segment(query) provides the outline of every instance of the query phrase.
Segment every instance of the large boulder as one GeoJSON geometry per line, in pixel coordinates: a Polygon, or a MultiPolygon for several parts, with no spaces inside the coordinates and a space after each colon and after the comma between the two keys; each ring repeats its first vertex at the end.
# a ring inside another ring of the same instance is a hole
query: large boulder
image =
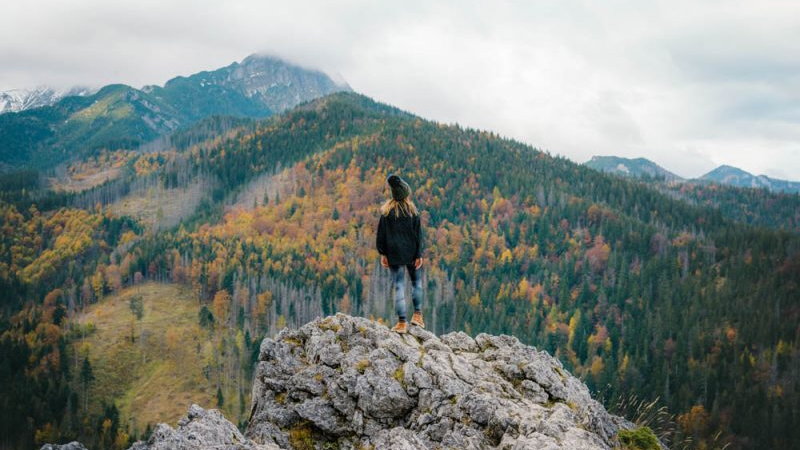
{"type": "Polygon", "coordinates": [[[202,449],[235,450],[267,450],[278,449],[274,444],[257,444],[244,437],[240,431],[217,410],[206,410],[194,404],[189,407],[188,415],[178,422],[178,426],[174,429],[164,423],[158,424],[147,441],[138,441],[128,450],[198,450],[202,449]]]}
{"type": "Polygon", "coordinates": [[[73,441],[66,444],[44,444],[40,450],[87,450],[85,446],[81,442],[73,441]]]}
{"type": "Polygon", "coordinates": [[[494,336],[482,333],[473,338],[460,331],[439,336],[412,325],[408,334],[402,335],[373,320],[340,314],[317,319],[297,329],[284,328],[274,339],[268,338],[262,342],[252,393],[252,410],[245,436],[255,443],[277,445],[283,448],[354,448],[397,449],[458,448],[549,449],[609,449],[617,445],[616,434],[622,428],[633,428],[632,424],[607,412],[602,405],[592,399],[586,386],[566,371],[558,360],[508,335],[494,336]]]}

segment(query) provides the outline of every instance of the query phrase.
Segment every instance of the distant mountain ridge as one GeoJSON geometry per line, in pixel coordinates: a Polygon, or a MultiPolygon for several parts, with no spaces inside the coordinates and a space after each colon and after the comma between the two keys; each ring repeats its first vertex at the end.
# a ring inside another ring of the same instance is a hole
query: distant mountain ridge
{"type": "Polygon", "coordinates": [[[196,120],[213,114],[240,115],[251,117],[259,117],[281,112],[291,108],[303,102],[335,92],[353,90],[345,83],[338,84],[321,71],[303,68],[286,62],[276,57],[254,54],[243,60],[213,71],[202,71],[186,77],[180,76],[171,79],[162,86],[145,86],[141,90],[164,101],[175,105],[192,119],[196,120]]]}
{"type": "Polygon", "coordinates": [[[61,90],[46,86],[40,86],[32,89],[14,89],[6,91],[0,91],[0,114],[11,112],[18,112],[30,109],[51,105],[65,97],[72,96],[85,96],[93,94],[96,91],[87,87],[75,87],[65,90],[61,90]]]}
{"type": "Polygon", "coordinates": [[[698,178],[685,179],[665,169],[654,162],[645,158],[628,158],[613,156],[594,156],[583,165],[603,172],[626,176],[645,178],[657,178],[669,181],[679,181],[708,183],[708,182],[746,188],[761,188],[776,192],[800,193],[800,182],[777,179],[762,175],[757,176],[738,168],[727,165],[722,165],[698,178]]]}
{"type": "Polygon", "coordinates": [[[108,85],[91,95],[62,97],[50,105],[0,115],[0,165],[44,167],[52,166],[75,156],[85,155],[100,149],[135,149],[147,142],[208,117],[220,115],[259,118],[281,112],[300,103],[335,92],[352,90],[346,83],[337,83],[320,71],[306,69],[274,57],[258,55],[251,55],[240,62],[212,71],[201,72],[185,77],[176,77],[166,82],[164,86],[146,86],[140,89],[121,84],[108,85]]]}
{"type": "Polygon", "coordinates": [[[765,175],[754,175],[741,169],[727,165],[722,165],[700,177],[698,180],[741,187],[756,188],[764,188],[773,191],[800,193],[800,182],[791,181],[772,178],[765,175]]]}
{"type": "Polygon", "coordinates": [[[588,167],[605,172],[628,176],[643,177],[662,178],[669,181],[678,180],[683,180],[683,178],[665,169],[652,161],[645,158],[626,158],[614,156],[593,156],[589,161],[585,163],[588,167]]]}

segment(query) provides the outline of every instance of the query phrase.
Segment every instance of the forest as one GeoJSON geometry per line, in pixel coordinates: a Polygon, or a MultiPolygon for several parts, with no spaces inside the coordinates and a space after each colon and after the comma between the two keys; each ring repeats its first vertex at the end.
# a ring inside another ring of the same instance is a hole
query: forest
{"type": "MultiPolygon", "coordinates": [[[[388,271],[380,266],[374,243],[379,206],[386,197],[385,180],[388,173],[400,173],[412,186],[413,198],[422,212],[425,257],[423,310],[429,329],[438,334],[454,330],[511,334],[556,356],[612,410],[631,416],[631,397],[652,402],[669,413],[657,430],[673,448],[789,448],[800,439],[800,237],[797,224],[800,196],[712,186],[666,187],[604,174],[493,133],[428,121],[354,93],[338,93],[300,105],[284,114],[257,121],[216,118],[185,129],[147,154],[114,149],[71,164],[62,176],[96,173],[103,164],[116,168],[114,174],[78,191],[53,190],[48,179],[58,175],[30,170],[0,176],[0,356],[0,447],[25,448],[59,439],[75,439],[99,448],[124,448],[148,433],[154,423],[132,425],[120,410],[123,400],[98,388],[101,373],[86,344],[98,325],[83,320],[111,298],[127,302],[131,350],[142,343],[143,320],[156,312],[146,303],[141,315],[135,289],[170,284],[186,290],[198,339],[214,344],[200,350],[209,399],[241,421],[249,398],[249,384],[260,338],[338,311],[388,322],[393,320],[388,271]]],[[[176,349],[176,336],[164,329],[164,348],[176,349]]]]}

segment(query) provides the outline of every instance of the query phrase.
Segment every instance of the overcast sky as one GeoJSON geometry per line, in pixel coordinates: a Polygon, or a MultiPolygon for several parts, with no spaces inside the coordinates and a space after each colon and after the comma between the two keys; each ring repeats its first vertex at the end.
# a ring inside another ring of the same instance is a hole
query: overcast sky
{"type": "Polygon", "coordinates": [[[7,0],[0,9],[0,90],[48,84],[59,87],[120,82],[136,86],[161,84],[169,78],[224,66],[255,52],[270,53],[344,78],[356,91],[433,120],[491,130],[582,163],[594,155],[644,156],[685,177],[698,176],[721,164],[734,165],[757,174],[800,180],[800,1],[671,0],[667,1],[459,1],[209,1],[7,0]]]}

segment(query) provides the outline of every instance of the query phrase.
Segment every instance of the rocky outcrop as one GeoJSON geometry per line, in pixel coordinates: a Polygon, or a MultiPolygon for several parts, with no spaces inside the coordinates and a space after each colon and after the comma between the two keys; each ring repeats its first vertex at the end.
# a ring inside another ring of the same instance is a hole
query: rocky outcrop
{"type": "Polygon", "coordinates": [[[176,430],[162,423],[155,428],[147,442],[140,441],[134,444],[129,450],[193,450],[197,449],[254,450],[268,450],[279,449],[273,444],[259,445],[244,437],[240,431],[217,410],[205,410],[197,405],[191,405],[187,416],[179,421],[176,430]]]}
{"type": "Polygon", "coordinates": [[[511,336],[480,334],[473,338],[462,332],[454,332],[439,336],[413,325],[405,336],[398,334],[376,321],[340,314],[315,320],[295,330],[284,329],[273,339],[267,338],[262,343],[253,387],[251,416],[245,436],[255,442],[276,444],[283,448],[321,448],[324,442],[339,448],[412,449],[446,448],[473,449],[488,448],[521,449],[533,448],[608,449],[614,447],[617,430],[634,426],[621,418],[611,415],[591,397],[585,385],[565,371],[559,361],[511,336]]]}

